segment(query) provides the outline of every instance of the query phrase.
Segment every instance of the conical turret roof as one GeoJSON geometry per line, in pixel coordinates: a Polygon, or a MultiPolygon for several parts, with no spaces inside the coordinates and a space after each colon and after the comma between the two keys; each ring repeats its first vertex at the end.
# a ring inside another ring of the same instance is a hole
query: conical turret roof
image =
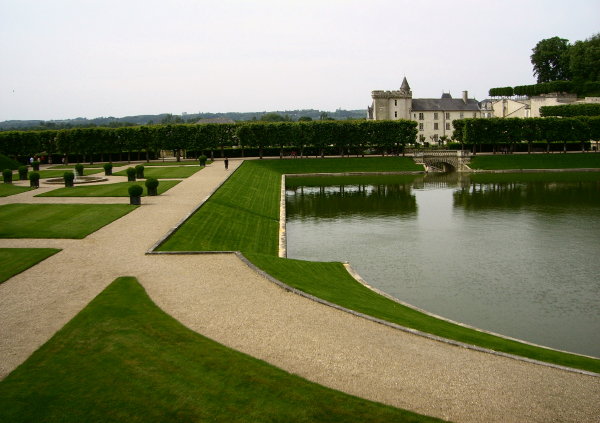
{"type": "Polygon", "coordinates": [[[407,77],[404,77],[400,88],[401,91],[410,92],[410,90],[411,90],[406,78],[407,77]]]}

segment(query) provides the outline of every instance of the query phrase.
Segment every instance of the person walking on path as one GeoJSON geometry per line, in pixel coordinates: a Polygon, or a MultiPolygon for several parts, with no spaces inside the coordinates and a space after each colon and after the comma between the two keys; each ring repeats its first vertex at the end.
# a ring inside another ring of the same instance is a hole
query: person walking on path
{"type": "Polygon", "coordinates": [[[225,170],[228,170],[228,158],[225,158],[224,161],[225,170]]]}

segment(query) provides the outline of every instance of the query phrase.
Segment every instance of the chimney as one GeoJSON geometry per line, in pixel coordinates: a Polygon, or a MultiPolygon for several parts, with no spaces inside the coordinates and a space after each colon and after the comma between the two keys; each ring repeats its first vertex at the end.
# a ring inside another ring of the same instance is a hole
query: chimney
{"type": "Polygon", "coordinates": [[[462,91],[462,98],[464,103],[467,104],[468,100],[468,91],[462,91]]]}

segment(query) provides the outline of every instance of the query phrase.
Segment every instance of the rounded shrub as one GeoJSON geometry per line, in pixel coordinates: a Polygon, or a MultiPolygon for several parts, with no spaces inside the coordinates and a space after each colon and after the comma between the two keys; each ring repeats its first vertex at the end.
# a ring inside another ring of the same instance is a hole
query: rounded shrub
{"type": "Polygon", "coordinates": [[[141,203],[141,196],[143,192],[143,190],[142,186],[135,184],[130,186],[129,185],[128,191],[130,198],[130,204],[133,205],[140,205],[141,203]]]}
{"type": "Polygon", "coordinates": [[[126,173],[128,178],[128,181],[136,181],[136,169],[130,167],[126,169],[126,173]]]}
{"type": "Polygon", "coordinates": [[[136,184],[128,187],[128,192],[130,196],[138,197],[142,195],[143,194],[143,190],[142,186],[136,184]]]}
{"type": "Polygon", "coordinates": [[[20,166],[18,169],[19,176],[19,180],[27,180],[28,178],[28,167],[26,166],[20,166]]]}
{"type": "Polygon", "coordinates": [[[139,179],[144,178],[144,166],[140,164],[140,165],[135,166],[136,175],[137,176],[135,177],[139,179]]]}
{"type": "Polygon", "coordinates": [[[4,169],[2,173],[3,175],[3,182],[6,183],[12,183],[12,170],[8,169],[4,169]]]}
{"type": "Polygon", "coordinates": [[[39,171],[40,162],[38,161],[33,161],[31,164],[33,168],[34,171],[39,171]]]}
{"type": "Polygon", "coordinates": [[[112,175],[112,170],[113,166],[112,163],[107,163],[103,165],[103,167],[105,172],[105,176],[109,176],[112,175]]]}
{"type": "Polygon", "coordinates": [[[78,176],[83,176],[84,168],[84,166],[83,165],[78,163],[78,164],[75,165],[75,169],[77,173],[78,176]]]}
{"type": "Polygon", "coordinates": [[[39,184],[40,176],[39,172],[34,171],[30,173],[29,174],[30,187],[37,188],[39,187],[39,184]]]}
{"type": "Polygon", "coordinates": [[[207,157],[208,156],[202,155],[198,158],[200,166],[205,166],[207,161],[207,157]]]}
{"type": "Polygon", "coordinates": [[[149,196],[154,196],[158,195],[157,190],[158,184],[159,186],[159,181],[155,178],[150,178],[146,179],[145,184],[149,196]]]}
{"type": "Polygon", "coordinates": [[[73,187],[74,183],[73,184],[74,178],[75,176],[73,172],[64,172],[63,174],[64,184],[65,182],[65,187],[73,187]]]}

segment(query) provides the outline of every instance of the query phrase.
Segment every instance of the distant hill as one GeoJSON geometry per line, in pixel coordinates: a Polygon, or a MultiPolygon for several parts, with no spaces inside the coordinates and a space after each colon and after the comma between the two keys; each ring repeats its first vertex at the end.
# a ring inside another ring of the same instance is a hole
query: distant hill
{"type": "Polygon", "coordinates": [[[168,123],[194,123],[201,119],[210,119],[223,118],[233,120],[237,122],[242,121],[260,120],[263,115],[269,113],[276,113],[295,121],[302,117],[308,117],[314,120],[318,120],[325,116],[336,120],[357,119],[364,119],[367,113],[366,109],[356,110],[345,110],[339,109],[333,112],[313,109],[305,109],[303,110],[248,112],[204,113],[176,115],[167,114],[127,116],[123,117],[101,117],[90,119],[78,117],[73,119],[44,121],[40,120],[11,120],[0,122],[0,130],[33,130],[56,129],[65,129],[77,127],[92,127],[96,126],[113,127],[168,123]]]}

